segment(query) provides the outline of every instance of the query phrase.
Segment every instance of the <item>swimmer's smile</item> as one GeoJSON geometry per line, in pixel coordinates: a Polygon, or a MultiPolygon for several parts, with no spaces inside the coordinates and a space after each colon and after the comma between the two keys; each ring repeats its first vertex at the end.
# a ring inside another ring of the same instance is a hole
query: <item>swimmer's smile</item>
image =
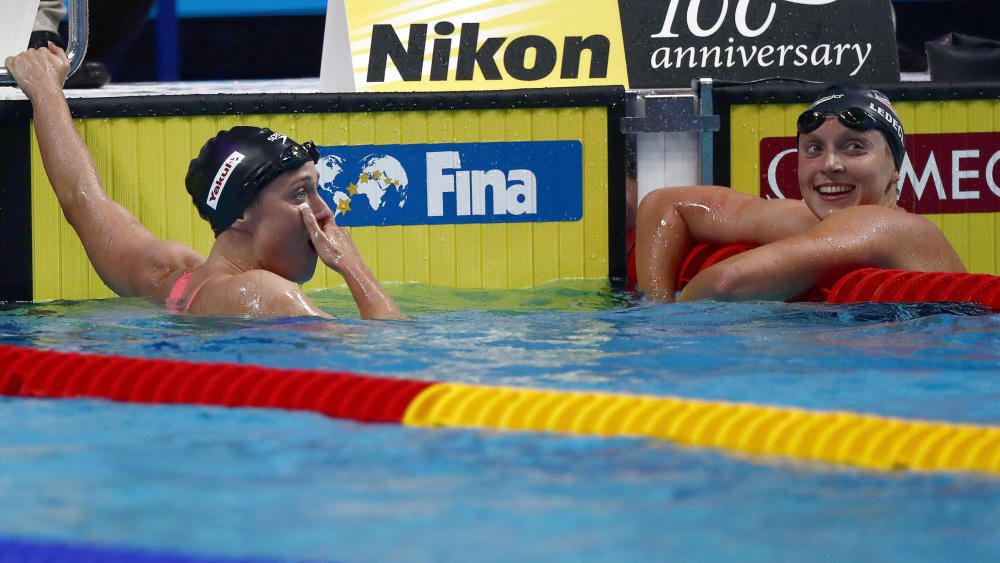
{"type": "Polygon", "coordinates": [[[832,183],[824,184],[814,187],[815,191],[825,200],[835,200],[844,197],[848,195],[856,190],[856,186],[852,184],[832,183]]]}

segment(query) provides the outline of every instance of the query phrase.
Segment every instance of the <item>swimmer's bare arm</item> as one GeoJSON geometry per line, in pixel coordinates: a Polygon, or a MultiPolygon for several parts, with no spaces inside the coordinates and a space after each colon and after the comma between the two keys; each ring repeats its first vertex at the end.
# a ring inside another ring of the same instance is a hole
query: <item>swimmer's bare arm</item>
{"type": "Polygon", "coordinates": [[[32,104],[35,129],[44,166],[64,214],[78,234],[95,269],[105,283],[119,295],[164,298],[169,290],[164,283],[170,273],[181,268],[192,268],[205,260],[191,249],[174,242],[157,239],[124,208],[109,198],[103,188],[91,154],[76,130],[62,88],[70,65],[63,50],[50,43],[48,48],[32,49],[6,60],[6,65],[32,104]]]}
{"type": "Polygon", "coordinates": [[[303,203],[299,208],[314,246],[321,260],[329,267],[343,276],[359,309],[360,316],[365,319],[397,320],[405,318],[360,256],[347,231],[337,226],[332,218],[323,225],[319,225],[311,208],[303,203]]]}
{"type": "Polygon", "coordinates": [[[858,267],[874,267],[918,271],[964,272],[965,268],[952,246],[936,226],[923,217],[879,206],[865,205],[838,211],[808,231],[748,251],[712,266],[695,277],[681,293],[680,299],[684,301],[709,298],[720,300],[786,300],[802,294],[825,279],[838,276],[858,267]]]}
{"type": "Polygon", "coordinates": [[[682,188],[663,188],[652,192],[644,197],[638,211],[636,249],[638,285],[650,299],[668,302],[674,301],[676,278],[682,261],[694,243],[725,244],[743,243],[764,244],[807,230],[819,222],[801,201],[765,200],[720,187],[699,186],[682,188]]]}

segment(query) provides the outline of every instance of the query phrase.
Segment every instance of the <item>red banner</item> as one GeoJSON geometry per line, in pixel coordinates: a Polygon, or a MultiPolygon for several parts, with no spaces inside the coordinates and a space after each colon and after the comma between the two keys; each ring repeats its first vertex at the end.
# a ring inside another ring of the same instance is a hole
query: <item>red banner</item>
{"type": "MultiPolygon", "coordinates": [[[[900,179],[902,186],[899,205],[908,210],[923,214],[1000,212],[1000,133],[956,133],[952,134],[907,134],[906,143],[907,155],[901,168],[900,179]]],[[[760,196],[767,198],[800,198],[797,174],[795,137],[771,137],[760,140],[760,196]]]]}

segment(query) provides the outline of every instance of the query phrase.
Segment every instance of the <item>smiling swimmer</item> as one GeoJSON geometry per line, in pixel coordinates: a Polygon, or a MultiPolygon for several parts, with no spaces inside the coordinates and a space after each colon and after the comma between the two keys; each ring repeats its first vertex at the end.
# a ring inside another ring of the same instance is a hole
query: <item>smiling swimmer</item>
{"type": "Polygon", "coordinates": [[[638,286],[652,300],[674,302],[676,278],[681,262],[694,244],[749,244],[757,247],[717,263],[695,276],[680,294],[679,300],[785,300],[803,294],[819,283],[861,266],[918,271],[965,272],[964,266],[951,244],[933,222],[897,207],[899,171],[905,156],[903,127],[888,98],[876,91],[851,85],[840,85],[827,88],[797,120],[798,178],[802,200],[765,200],[720,187],[661,188],[650,193],[640,203],[637,220],[636,257],[638,286]]]}

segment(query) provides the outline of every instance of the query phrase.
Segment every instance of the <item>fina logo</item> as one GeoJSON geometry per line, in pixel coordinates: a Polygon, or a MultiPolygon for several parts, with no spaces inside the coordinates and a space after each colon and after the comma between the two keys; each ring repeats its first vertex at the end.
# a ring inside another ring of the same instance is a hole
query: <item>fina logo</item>
{"type": "Polygon", "coordinates": [[[376,219],[391,220],[400,218],[407,202],[409,181],[407,173],[400,161],[393,156],[382,154],[370,154],[353,163],[347,162],[341,155],[322,156],[317,165],[320,176],[319,185],[322,190],[332,195],[334,217],[350,215],[352,219],[357,219],[374,223],[376,219]]]}
{"type": "MultiPolygon", "coordinates": [[[[463,169],[462,156],[458,150],[426,151],[423,159],[426,164],[426,218],[446,217],[463,218],[537,214],[537,179],[535,173],[528,169],[498,170],[463,169]]],[[[342,217],[354,224],[407,224],[413,220],[405,215],[410,189],[410,176],[398,157],[387,154],[370,154],[353,163],[339,154],[322,156],[317,165],[320,189],[325,192],[336,217],[342,217]]],[[[417,208],[408,213],[421,212],[417,208]]]]}
{"type": "Polygon", "coordinates": [[[442,225],[538,222],[564,222],[581,220],[583,212],[583,144],[577,140],[529,141],[339,146],[319,147],[321,156],[317,164],[321,197],[333,209],[338,225],[350,227],[405,225],[442,225]]]}
{"type": "Polygon", "coordinates": [[[427,153],[427,213],[429,217],[440,217],[445,215],[445,194],[453,194],[455,214],[459,216],[487,216],[486,202],[488,189],[492,197],[492,215],[517,214],[537,214],[536,187],[537,181],[534,172],[518,168],[507,173],[497,169],[485,170],[462,170],[461,155],[457,150],[427,153]]]}

